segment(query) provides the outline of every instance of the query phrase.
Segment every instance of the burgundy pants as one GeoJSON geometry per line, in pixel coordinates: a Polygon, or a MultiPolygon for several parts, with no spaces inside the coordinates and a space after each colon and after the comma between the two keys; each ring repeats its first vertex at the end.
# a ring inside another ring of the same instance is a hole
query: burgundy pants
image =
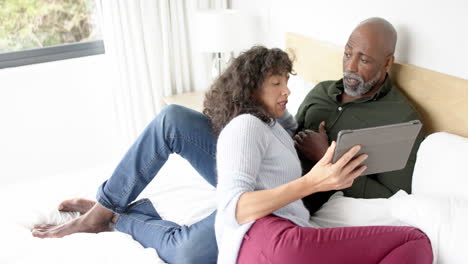
{"type": "Polygon", "coordinates": [[[293,264],[308,263],[333,264],[406,264],[432,264],[433,256],[430,242],[425,234],[414,227],[378,226],[333,228],[319,229],[307,227],[300,227],[285,219],[273,216],[267,216],[256,221],[245,235],[238,257],[238,263],[254,263],[258,264],[265,263],[271,264],[276,263],[289,263],[293,264]]]}

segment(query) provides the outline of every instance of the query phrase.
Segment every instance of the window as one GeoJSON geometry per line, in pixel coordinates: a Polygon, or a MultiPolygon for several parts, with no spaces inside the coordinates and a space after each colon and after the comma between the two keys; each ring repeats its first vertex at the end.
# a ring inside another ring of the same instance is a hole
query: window
{"type": "Polygon", "coordinates": [[[98,22],[97,11],[95,0],[0,0],[0,68],[12,67],[57,60],[93,55],[104,53],[104,47],[98,22]]]}

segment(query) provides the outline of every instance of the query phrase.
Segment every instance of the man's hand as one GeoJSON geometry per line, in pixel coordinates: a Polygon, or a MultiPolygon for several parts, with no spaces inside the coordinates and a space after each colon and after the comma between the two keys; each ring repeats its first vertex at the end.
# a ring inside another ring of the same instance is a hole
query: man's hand
{"type": "Polygon", "coordinates": [[[328,141],[328,136],[325,130],[325,121],[322,121],[319,126],[318,133],[311,130],[307,130],[299,132],[294,137],[295,146],[298,151],[306,158],[311,161],[316,162],[320,160],[326,152],[329,146],[328,141]]]}

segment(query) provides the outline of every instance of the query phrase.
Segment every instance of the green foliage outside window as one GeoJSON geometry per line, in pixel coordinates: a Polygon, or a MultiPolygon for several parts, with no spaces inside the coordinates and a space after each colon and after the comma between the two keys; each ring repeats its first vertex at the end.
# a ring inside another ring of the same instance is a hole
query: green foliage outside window
{"type": "Polygon", "coordinates": [[[5,52],[44,47],[63,44],[94,40],[100,37],[94,21],[95,6],[93,0],[0,0],[0,53],[5,52]]]}

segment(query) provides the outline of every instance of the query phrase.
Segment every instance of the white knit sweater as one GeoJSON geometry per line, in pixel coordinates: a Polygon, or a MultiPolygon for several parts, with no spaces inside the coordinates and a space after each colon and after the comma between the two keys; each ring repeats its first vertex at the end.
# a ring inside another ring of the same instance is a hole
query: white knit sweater
{"type": "MultiPolygon", "coordinates": [[[[271,126],[252,115],[245,114],[234,118],[222,131],[217,142],[217,172],[218,176],[217,197],[217,214],[215,222],[215,229],[219,252],[218,262],[223,264],[236,263],[239,250],[244,236],[255,221],[240,225],[236,220],[235,213],[238,200],[242,193],[257,190],[270,189],[301,177],[301,165],[293,144],[292,138],[278,122],[271,126]]],[[[300,199],[273,212],[274,215],[288,219],[300,226],[309,226],[309,213],[300,199]]]]}

